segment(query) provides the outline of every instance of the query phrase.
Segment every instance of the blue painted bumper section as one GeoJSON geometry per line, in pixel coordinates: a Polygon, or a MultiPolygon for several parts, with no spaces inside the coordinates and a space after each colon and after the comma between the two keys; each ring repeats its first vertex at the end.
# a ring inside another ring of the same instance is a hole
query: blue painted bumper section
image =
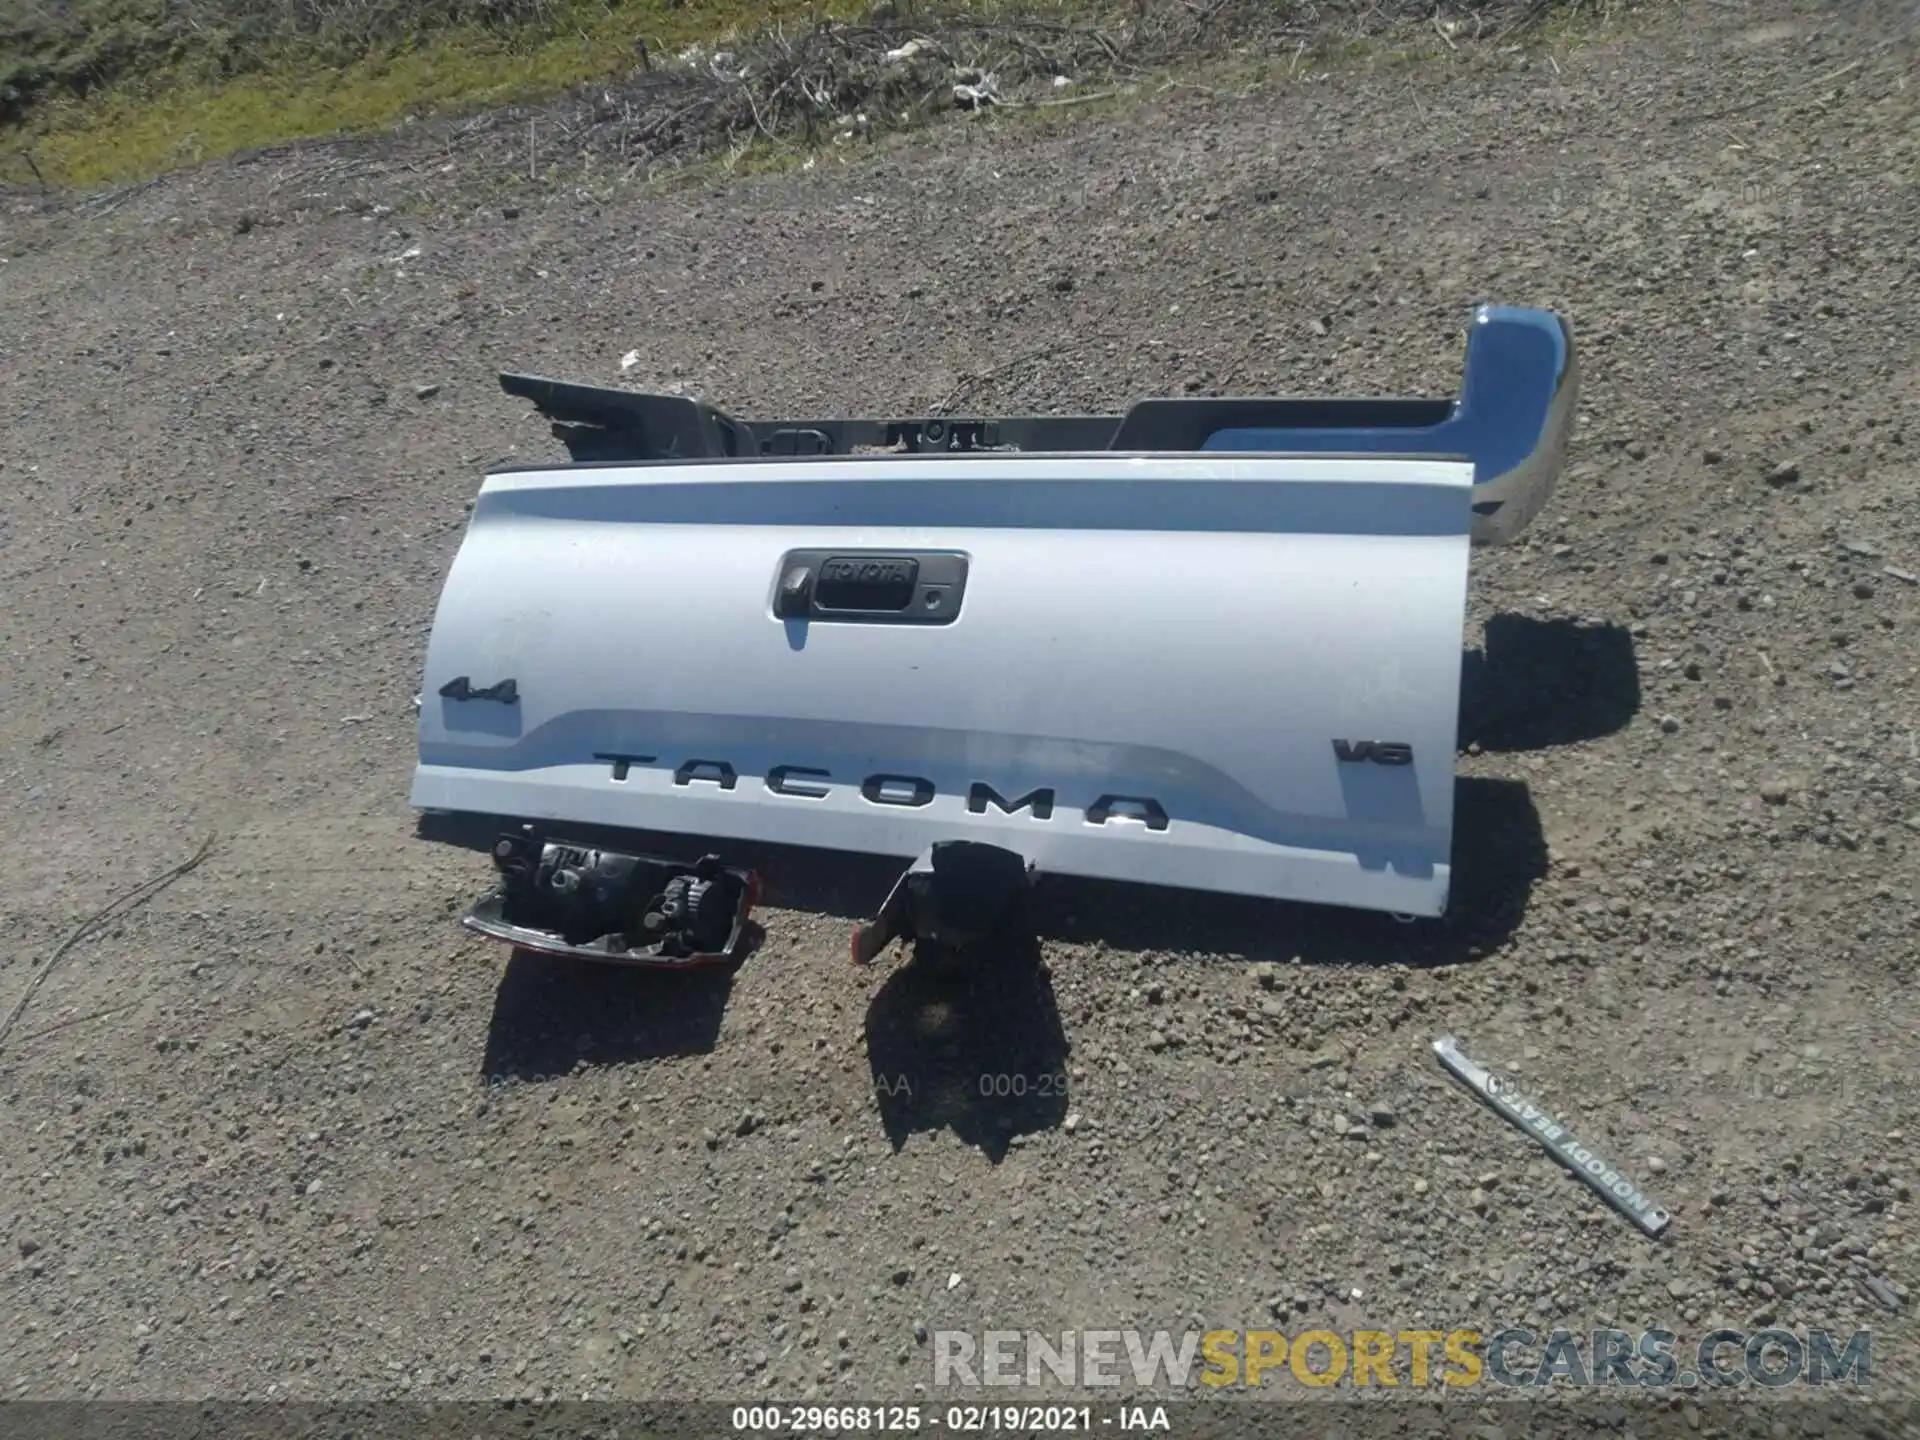
{"type": "Polygon", "coordinates": [[[1513,537],[1543,502],[1556,477],[1563,455],[1577,389],[1577,369],[1571,332],[1559,315],[1540,309],[1484,305],[1477,309],[1470,325],[1463,383],[1449,415],[1438,423],[1341,428],[1300,426],[1220,429],[1202,447],[1211,451],[1458,455],[1475,465],[1476,538],[1491,544],[1513,537]]]}

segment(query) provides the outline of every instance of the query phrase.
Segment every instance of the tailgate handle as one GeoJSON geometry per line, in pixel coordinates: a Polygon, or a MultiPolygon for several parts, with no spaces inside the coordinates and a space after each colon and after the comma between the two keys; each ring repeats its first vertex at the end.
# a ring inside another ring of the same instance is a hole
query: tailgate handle
{"type": "Polygon", "coordinates": [[[958,615],[967,577],[968,557],[950,552],[910,552],[797,550],[782,556],[775,578],[771,611],[780,620],[933,625],[950,624],[958,615]]]}

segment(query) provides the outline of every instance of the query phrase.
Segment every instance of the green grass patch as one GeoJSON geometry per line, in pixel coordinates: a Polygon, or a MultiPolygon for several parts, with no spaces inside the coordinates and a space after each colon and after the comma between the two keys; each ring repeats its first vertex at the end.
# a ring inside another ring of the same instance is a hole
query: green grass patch
{"type": "MultiPolygon", "coordinates": [[[[1428,32],[1431,0],[884,0],[613,0],[0,0],[0,183],[93,187],[129,181],[244,151],[304,139],[377,133],[413,119],[546,99],[572,88],[628,76],[644,65],[678,70],[683,83],[666,111],[629,122],[644,154],[725,146],[729,168],[745,171],[788,163],[787,144],[832,132],[855,112],[875,112],[875,130],[907,127],[946,109],[955,58],[978,63],[1012,85],[1064,73],[1099,91],[1206,56],[1213,65],[1296,68],[1302,57],[1295,38],[1308,23],[1325,27],[1309,58],[1326,64],[1369,58],[1409,68],[1435,56],[1448,39],[1428,32]],[[699,80],[678,57],[689,46],[735,48],[751,61],[751,81],[699,80]],[[929,60],[889,61],[885,51],[913,34],[941,41],[929,60]],[[822,22],[857,19],[871,23],[822,32],[822,22]],[[1377,48],[1396,21],[1398,48],[1377,48]]],[[[1538,40],[1571,42],[1584,22],[1611,20],[1617,0],[1459,0],[1498,28],[1526,19],[1538,40]]]]}
{"type": "Polygon", "coordinates": [[[579,4],[544,11],[536,20],[503,26],[468,23],[438,33],[371,41],[363,58],[338,63],[335,40],[322,35],[281,37],[242,57],[217,63],[189,49],[151,75],[128,75],[100,88],[79,87],[43,96],[0,133],[0,180],[29,184],[34,178],[27,154],[49,184],[91,186],[129,180],[262,146],[306,138],[380,131],[414,117],[548,97],[575,85],[625,75],[640,66],[643,42],[654,64],[670,64],[688,44],[710,44],[775,23],[804,26],[863,12],[861,0],[630,0],[613,7],[579,4]]]}

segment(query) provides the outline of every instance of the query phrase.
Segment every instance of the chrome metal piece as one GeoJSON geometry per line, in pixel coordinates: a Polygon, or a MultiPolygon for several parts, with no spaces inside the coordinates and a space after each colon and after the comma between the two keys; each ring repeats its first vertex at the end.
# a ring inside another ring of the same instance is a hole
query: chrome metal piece
{"type": "Polygon", "coordinates": [[[1670,1213],[1650,1199],[1639,1187],[1570,1132],[1563,1124],[1520,1092],[1517,1086],[1462,1053],[1454,1036],[1447,1035],[1433,1041],[1433,1050],[1445,1068],[1492,1108],[1536,1140],[1544,1149],[1647,1235],[1656,1239],[1669,1227],[1670,1213]]]}
{"type": "Polygon", "coordinates": [[[1278,429],[1256,425],[1217,430],[1206,442],[1205,450],[1305,453],[1383,453],[1462,456],[1474,463],[1472,541],[1477,546],[1501,546],[1516,537],[1542,509],[1554,491],[1564,462],[1578,399],[1579,369],[1571,326],[1556,312],[1524,307],[1480,305],[1471,319],[1462,384],[1457,399],[1443,420],[1425,425],[1368,425],[1278,429]]]}

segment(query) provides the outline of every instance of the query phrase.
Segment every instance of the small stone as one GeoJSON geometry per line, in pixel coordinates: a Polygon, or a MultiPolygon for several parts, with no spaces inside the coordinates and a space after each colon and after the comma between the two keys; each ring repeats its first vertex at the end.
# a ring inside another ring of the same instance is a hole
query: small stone
{"type": "Polygon", "coordinates": [[[1369,1118],[1377,1128],[1393,1128],[1397,1123],[1397,1114],[1391,1107],[1384,1105],[1376,1105],[1369,1110],[1369,1118]]]}
{"type": "Polygon", "coordinates": [[[1278,974],[1277,967],[1270,962],[1259,962],[1252,967],[1252,975],[1254,979],[1262,988],[1271,989],[1276,985],[1278,974]]]}
{"type": "Polygon", "coordinates": [[[1676,734],[1682,727],[1682,722],[1676,717],[1671,714],[1660,716],[1659,725],[1662,732],[1669,735],[1676,734]]]}
{"type": "Polygon", "coordinates": [[[908,1283],[913,1273],[909,1267],[901,1266],[895,1268],[890,1275],[891,1282],[897,1286],[902,1286],[908,1283]]]}
{"type": "Polygon", "coordinates": [[[1636,440],[1629,442],[1625,448],[1629,457],[1635,460],[1644,460],[1648,454],[1648,449],[1643,442],[1636,440]]]}
{"type": "Polygon", "coordinates": [[[1150,1049],[1156,1052],[1166,1049],[1169,1043],[1169,1038],[1163,1031],[1155,1030],[1150,1035],[1148,1044],[1150,1049]]]}
{"type": "Polygon", "coordinates": [[[1876,591],[1871,583],[1864,581],[1856,581],[1852,587],[1852,593],[1855,598],[1862,600],[1869,600],[1875,597],[1876,591]]]}
{"type": "Polygon", "coordinates": [[[1430,1191],[1430,1183],[1425,1178],[1415,1179],[1412,1187],[1413,1193],[1417,1196],[1424,1196],[1430,1191]]]}
{"type": "Polygon", "coordinates": [[[1070,1135],[1076,1132],[1080,1124],[1080,1118],[1077,1112],[1071,1112],[1063,1119],[1063,1130],[1070,1135]]]}
{"type": "Polygon", "coordinates": [[[42,1248],[37,1240],[30,1238],[22,1238],[18,1243],[19,1252],[22,1258],[29,1258],[42,1248]]]}
{"type": "Polygon", "coordinates": [[[1685,1299],[1691,1292],[1691,1287],[1684,1279],[1676,1277],[1668,1282],[1667,1289],[1670,1296],[1676,1300],[1685,1299]]]}
{"type": "Polygon", "coordinates": [[[1864,1286],[1875,1299],[1888,1310],[1897,1312],[1900,1308],[1900,1302],[1898,1297],[1886,1281],[1877,1276],[1869,1276],[1864,1279],[1864,1286]]]}
{"type": "Polygon", "coordinates": [[[1797,483],[1800,478],[1800,469],[1797,463],[1790,461],[1784,461],[1775,465],[1767,472],[1766,481],[1771,487],[1780,488],[1797,483]]]}
{"type": "Polygon", "coordinates": [[[750,1110],[743,1113],[734,1128],[734,1135],[742,1137],[751,1134],[757,1127],[760,1119],[750,1110]]]}
{"type": "Polygon", "coordinates": [[[502,217],[507,220],[514,220],[520,217],[521,211],[520,207],[512,206],[507,206],[502,209],[502,217]]]}
{"type": "Polygon", "coordinates": [[[1657,1156],[1649,1156],[1644,1162],[1647,1170],[1653,1174],[1661,1174],[1667,1172],[1668,1166],[1664,1159],[1657,1156]]]}
{"type": "Polygon", "coordinates": [[[913,1333],[916,1343],[924,1345],[929,1341],[929,1331],[924,1322],[916,1320],[913,1325],[913,1333]]]}
{"type": "Polygon", "coordinates": [[[1317,318],[1311,322],[1310,328],[1313,334],[1317,337],[1325,337],[1328,333],[1328,327],[1324,321],[1317,318]]]}
{"type": "Polygon", "coordinates": [[[305,1188],[305,1194],[310,1197],[319,1194],[323,1188],[323,1182],[318,1177],[308,1182],[305,1188]]]}
{"type": "Polygon", "coordinates": [[[1718,465],[1724,458],[1724,452],[1716,448],[1708,447],[1702,451],[1702,461],[1708,465],[1718,465]]]}
{"type": "Polygon", "coordinates": [[[437,383],[431,383],[417,385],[414,392],[417,399],[423,401],[431,398],[440,392],[441,386],[437,383]]]}
{"type": "Polygon", "coordinates": [[[1790,797],[1790,789],[1784,781],[1773,781],[1762,785],[1759,794],[1764,803],[1777,806],[1786,804],[1790,797]]]}

